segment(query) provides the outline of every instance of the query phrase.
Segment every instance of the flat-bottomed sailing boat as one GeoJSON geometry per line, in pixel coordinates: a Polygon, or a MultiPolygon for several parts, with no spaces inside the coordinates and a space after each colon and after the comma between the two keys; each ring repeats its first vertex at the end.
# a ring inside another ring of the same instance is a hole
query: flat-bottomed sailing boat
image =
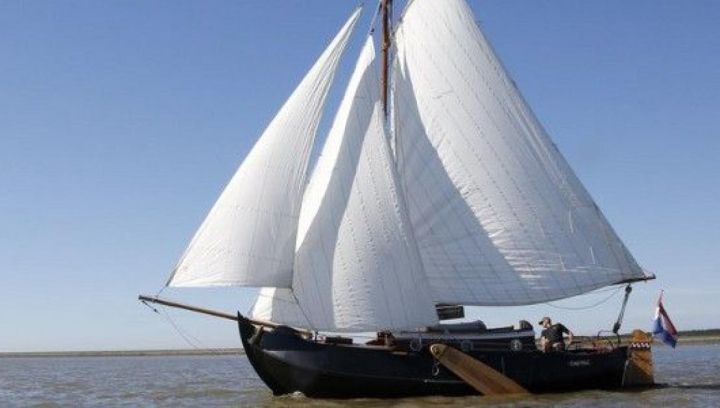
{"type": "Polygon", "coordinates": [[[394,397],[418,395],[457,395],[555,391],[653,384],[648,340],[638,331],[632,344],[608,343],[581,346],[561,352],[543,352],[536,347],[533,327],[525,321],[516,328],[487,329],[482,323],[439,324],[439,316],[462,305],[503,306],[535,304],[580,295],[606,286],[627,284],[652,278],[639,267],[524,101],[463,0],[410,0],[393,28],[390,0],[381,0],[378,11],[382,24],[380,58],[371,34],[365,42],[319,158],[308,181],[307,167],[330,84],[360,12],[356,9],[277,114],[234,175],[193,238],[168,281],[169,287],[238,286],[263,287],[249,317],[226,315],[143,295],[142,300],[176,306],[237,320],[245,353],[260,377],[276,395],[299,391],[311,397],[394,397]],[[323,334],[370,332],[384,333],[389,342],[356,343],[351,336],[323,334]]]}

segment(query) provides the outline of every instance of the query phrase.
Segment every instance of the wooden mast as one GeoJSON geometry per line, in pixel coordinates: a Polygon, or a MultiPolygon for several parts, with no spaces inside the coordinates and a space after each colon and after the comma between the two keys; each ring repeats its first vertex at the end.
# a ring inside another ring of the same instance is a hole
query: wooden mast
{"type": "Polygon", "coordinates": [[[392,5],[392,0],[381,0],[382,24],[383,24],[382,39],[382,97],[383,111],[386,117],[388,112],[389,64],[389,51],[391,43],[390,36],[391,28],[390,13],[392,5]]]}

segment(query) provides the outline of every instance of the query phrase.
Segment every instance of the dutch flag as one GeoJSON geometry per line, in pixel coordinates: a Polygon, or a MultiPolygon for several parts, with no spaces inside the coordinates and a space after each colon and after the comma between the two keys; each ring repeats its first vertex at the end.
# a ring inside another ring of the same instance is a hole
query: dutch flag
{"type": "Polygon", "coordinates": [[[652,332],[655,337],[659,337],[663,342],[675,348],[677,343],[678,335],[676,328],[670,319],[662,303],[662,291],[661,293],[656,310],[652,332]]]}

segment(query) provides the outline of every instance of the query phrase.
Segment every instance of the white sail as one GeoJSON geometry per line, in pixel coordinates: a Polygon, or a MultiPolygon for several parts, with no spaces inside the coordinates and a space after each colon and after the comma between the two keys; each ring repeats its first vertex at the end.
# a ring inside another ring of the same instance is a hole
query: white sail
{"type": "MultiPolygon", "coordinates": [[[[383,122],[378,74],[372,38],[369,38],[362,51],[310,183],[303,205],[301,218],[306,223],[299,241],[296,258],[293,292],[303,311],[304,325],[316,330],[355,331],[416,328],[436,323],[437,319],[415,243],[409,230],[409,221],[397,189],[397,178],[383,122]]],[[[272,300],[273,310],[268,314],[261,297],[255,307],[259,317],[268,317],[277,322],[292,324],[297,320],[296,308],[279,307],[279,299],[272,300]]]]}
{"type": "Polygon", "coordinates": [[[259,292],[256,300],[249,314],[253,318],[257,320],[264,321],[281,322],[286,325],[296,327],[308,327],[308,320],[304,316],[295,299],[291,289],[283,288],[264,287],[259,292]]]}
{"type": "Polygon", "coordinates": [[[461,0],[416,0],[408,6],[396,33],[397,57],[394,81],[396,155],[414,231],[435,301],[479,305],[521,305],[574,296],[607,285],[645,276],[526,104],[476,24],[470,8],[461,0]]]}
{"type": "Polygon", "coordinates": [[[306,180],[307,164],[327,94],[339,60],[361,10],[357,8],[277,114],[234,175],[190,243],[168,282],[169,286],[224,286],[228,285],[290,287],[291,282],[298,218],[306,180]]]}

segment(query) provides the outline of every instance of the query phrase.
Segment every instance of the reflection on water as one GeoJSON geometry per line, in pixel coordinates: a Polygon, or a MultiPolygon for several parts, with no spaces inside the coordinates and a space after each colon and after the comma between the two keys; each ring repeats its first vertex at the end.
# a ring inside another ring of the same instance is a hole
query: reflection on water
{"type": "Polygon", "coordinates": [[[358,399],[349,401],[313,400],[297,395],[274,397],[257,377],[243,356],[108,357],[62,358],[0,358],[0,407],[8,407],[36,405],[49,407],[60,406],[169,406],[176,407],[219,406],[242,407],[254,406],[275,407],[297,407],[301,406],[351,408],[356,407],[466,407],[499,406],[511,407],[644,406],[649,405],[671,407],[683,406],[712,407],[720,406],[720,345],[700,345],[696,346],[682,346],[675,350],[660,346],[654,350],[656,379],[661,385],[652,389],[633,392],[590,391],[564,394],[549,394],[517,399],[491,399],[480,397],[432,397],[391,400],[358,399]]]}

